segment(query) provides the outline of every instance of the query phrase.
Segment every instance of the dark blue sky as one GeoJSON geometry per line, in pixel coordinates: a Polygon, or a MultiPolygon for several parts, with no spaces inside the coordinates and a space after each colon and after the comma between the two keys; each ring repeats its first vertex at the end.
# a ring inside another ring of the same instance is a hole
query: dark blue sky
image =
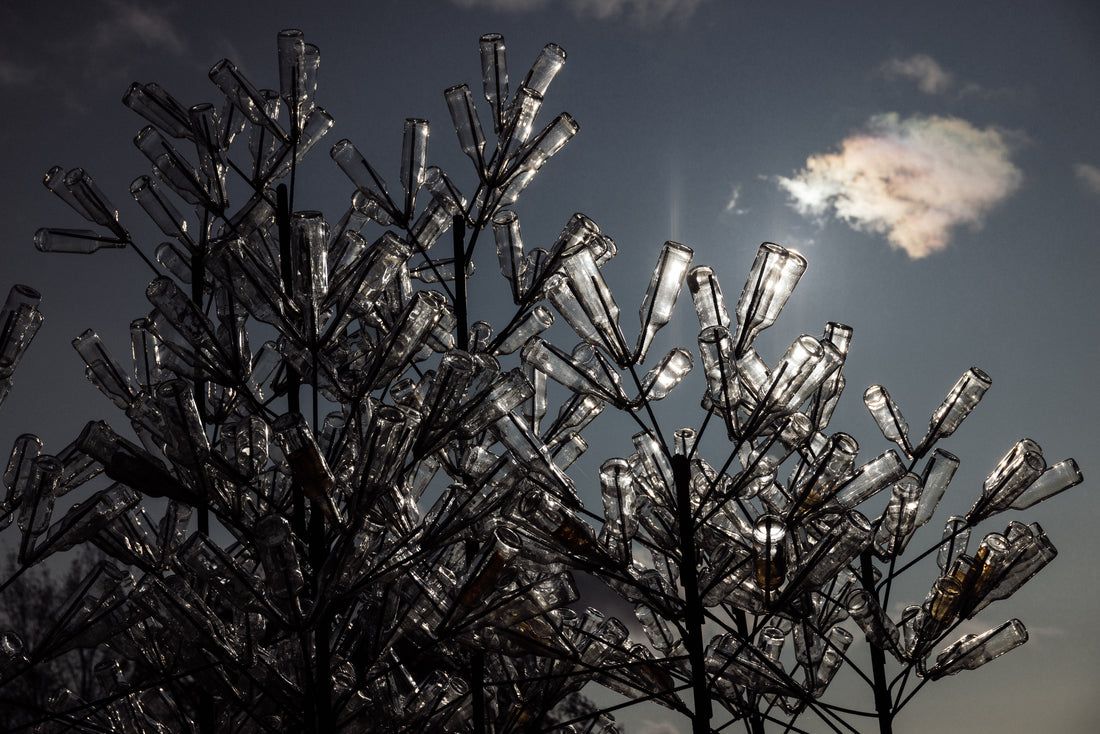
{"type": "MultiPolygon", "coordinates": [[[[479,88],[478,35],[492,30],[506,35],[513,85],[548,40],[565,47],[569,60],[548,94],[544,114],[573,113],[582,131],[546,168],[517,205],[530,246],[548,246],[574,210],[586,212],[618,243],[621,255],[606,268],[629,332],[660,244],[670,238],[695,248],[695,262],[713,264],[729,298],[736,298],[758,244],[767,239],[802,251],[811,264],[786,312],[760,345],[769,362],[799,333],[819,334],[827,319],[855,326],[845,399],[832,426],[857,436],[868,458],[886,447],[858,398],[865,385],[887,385],[917,434],[956,378],[974,363],[993,376],[995,387],[947,447],[964,461],[944,504],[951,514],[969,507],[985,475],[1015,440],[1027,435],[1045,447],[1048,464],[1074,455],[1086,474],[1086,484],[1020,518],[1040,521],[1062,554],[1014,598],[985,613],[974,633],[1014,615],[1028,623],[1032,641],[1002,662],[925,688],[895,730],[1095,732],[1100,724],[1094,700],[1100,649],[1091,625],[1099,610],[1095,479],[1100,473],[1098,293],[1100,218],[1100,10],[1090,2],[742,3],[713,0],[475,0],[345,3],[137,3],[98,1],[1,6],[0,23],[8,35],[0,54],[4,161],[0,183],[3,288],[20,281],[42,290],[47,321],[18,374],[14,393],[0,411],[0,448],[28,430],[60,450],[89,418],[118,417],[82,376],[83,366],[67,341],[94,326],[118,355],[126,353],[128,321],[149,310],[142,293],[150,274],[131,252],[102,252],[91,258],[37,254],[30,239],[40,226],[82,226],[39,182],[51,165],[85,166],[121,209],[124,223],[159,243],[126,193],[130,180],[147,170],[130,139],[144,123],[118,102],[130,81],[157,81],[188,105],[216,98],[205,72],[218,58],[231,57],[260,86],[276,85],[275,33],[298,26],[323,52],[318,101],[337,119],[331,142],[349,136],[388,177],[396,181],[403,119],[422,116],[434,124],[428,155],[461,185],[471,174],[455,142],[441,91],[461,81],[479,88]]],[[[299,208],[320,208],[335,220],[344,208],[347,184],[332,166],[299,184],[299,208]]],[[[667,732],[663,710],[624,715],[635,733],[667,732]]],[[[668,329],[671,342],[693,345],[692,321],[678,318],[668,329]]],[[[686,425],[696,422],[693,397],[674,407],[686,425]]],[[[487,315],[494,301],[477,295],[471,307],[487,315]]],[[[630,452],[610,438],[600,455],[630,452]]]]}

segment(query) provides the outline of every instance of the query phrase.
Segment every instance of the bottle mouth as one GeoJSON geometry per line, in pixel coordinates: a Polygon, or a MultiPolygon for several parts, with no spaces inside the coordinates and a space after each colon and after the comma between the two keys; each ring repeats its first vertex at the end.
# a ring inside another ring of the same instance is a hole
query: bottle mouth
{"type": "Polygon", "coordinates": [[[782,542],[786,536],[786,526],[782,519],[775,515],[768,514],[761,516],[757,521],[753,533],[754,540],[761,545],[770,545],[774,546],[782,542]]]}

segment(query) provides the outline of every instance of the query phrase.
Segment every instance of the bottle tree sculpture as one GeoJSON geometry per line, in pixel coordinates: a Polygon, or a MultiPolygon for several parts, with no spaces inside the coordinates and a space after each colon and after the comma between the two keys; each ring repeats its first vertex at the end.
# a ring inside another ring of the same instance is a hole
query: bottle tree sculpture
{"type": "Polygon", "coordinates": [[[866,459],[853,436],[830,428],[852,329],[830,322],[820,338],[802,335],[770,366],[753,348],[757,333],[772,325],[808,264],[798,252],[762,244],[737,302],[727,304],[715,273],[682,244],[665,242],[641,302],[638,337],[629,341],[601,269],[618,249],[590,218],[577,213],[547,248],[529,248],[513,205],[536,174],[578,131],[570,114],[535,123],[565,52],[551,43],[512,92],[500,35],[480,38],[483,108],[465,83],[444,92],[458,140],[476,175],[464,194],[444,171],[428,165],[429,122],[406,120],[397,186],[390,187],[353,141],[325,142],[334,121],[315,101],[319,50],[293,29],[278,34],[278,90],[259,89],[226,59],[210,69],[218,101],[186,107],[156,84],[132,84],[123,101],[149,122],[133,140],[152,166],[129,191],[168,240],[154,249],[136,241],[86,170],[51,168],[44,183],[96,229],[39,229],[34,242],[42,251],[89,253],[104,247],[132,248],[155,273],[146,291],[153,310],[130,324],[133,362],[116,360],[93,330],[73,340],[93,384],[126,415],[89,423],[73,443],[51,455],[34,435],[19,436],[7,466],[2,521],[18,537],[20,569],[89,542],[108,555],[59,611],[48,634],[26,643],[11,629],[0,640],[0,690],[38,664],[77,648],[95,648],[101,694],[89,701],[64,688],[24,719],[34,731],[218,732],[612,732],[614,708],[649,701],[680,713],[696,734],[743,725],[749,731],[863,731],[873,719],[884,733],[917,688],[1000,656],[1028,638],[1019,620],[953,641],[958,623],[1011,594],[1057,553],[1040,527],[1011,520],[971,539],[976,528],[1003,511],[1023,509],[1081,481],[1072,459],[1048,467],[1036,442],[1019,441],[990,474],[969,514],[948,519],[942,541],[916,558],[938,554],[928,593],[897,617],[885,612],[894,582],[915,563],[900,560],[917,528],[929,522],[959,462],[941,446],[982,398],[991,380],[975,367],[961,376],[916,442],[885,387],[868,387],[863,400],[894,449],[866,459]],[[352,183],[350,202],[336,221],[294,207],[296,171],[306,155],[325,149],[352,183]],[[477,245],[494,247],[513,309],[493,326],[468,316],[466,294],[477,245]],[[623,414],[636,430],[610,442],[622,455],[600,462],[598,487],[578,487],[566,470],[587,447],[580,435],[602,412],[623,414]],[[669,429],[654,410],[696,364],[703,368],[702,414],[696,428],[669,429]],[[700,326],[698,344],[653,354],[654,336],[670,319],[686,283],[700,326]],[[847,662],[873,692],[873,712],[838,706],[826,694],[833,676],[847,662]],[[599,578],[637,618],[627,623],[577,597],[576,574],[599,578]],[[592,683],[611,689],[624,703],[561,718],[559,702],[592,683]],[[871,649],[868,671],[848,656],[857,637],[871,649]],[[79,488],[86,498],[66,513],[54,510],[62,496],[79,488]],[[542,338],[566,332],[571,349],[542,338]]]}

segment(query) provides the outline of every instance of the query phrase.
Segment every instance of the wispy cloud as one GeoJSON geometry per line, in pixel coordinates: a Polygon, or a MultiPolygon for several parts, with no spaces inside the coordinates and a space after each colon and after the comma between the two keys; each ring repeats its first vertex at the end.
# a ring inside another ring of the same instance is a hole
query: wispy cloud
{"type": "Polygon", "coordinates": [[[5,60],[0,59],[0,88],[6,88],[22,86],[31,83],[37,74],[36,70],[28,66],[21,65],[5,60]]]}
{"type": "Polygon", "coordinates": [[[1076,163],[1073,168],[1075,175],[1080,183],[1088,190],[1093,193],[1100,195],[1100,167],[1091,164],[1083,163],[1076,163]]]}
{"type": "MultiPolygon", "coordinates": [[[[708,0],[566,0],[565,4],[577,15],[583,17],[593,17],[600,20],[610,19],[625,16],[636,22],[643,24],[651,24],[675,17],[683,19],[691,16],[699,6],[708,0]]],[[[550,0],[451,0],[455,5],[465,8],[486,8],[517,12],[522,12],[539,9],[551,5],[550,0]]]]}
{"type": "Polygon", "coordinates": [[[942,67],[937,61],[927,54],[918,54],[904,59],[894,58],[883,63],[880,68],[881,73],[888,79],[896,79],[900,78],[914,81],[922,92],[929,94],[941,94],[947,92],[955,82],[954,75],[942,67]]]}
{"type": "Polygon", "coordinates": [[[186,44],[174,25],[160,7],[152,4],[141,4],[126,2],[119,0],[111,0],[107,3],[108,15],[98,22],[92,30],[91,36],[93,47],[102,51],[112,51],[121,47],[136,45],[162,49],[174,54],[181,54],[185,49],[186,44]]]}
{"type": "Polygon", "coordinates": [[[747,209],[740,207],[739,203],[741,196],[741,190],[742,188],[740,184],[735,184],[732,189],[729,200],[725,208],[725,212],[731,212],[738,215],[745,214],[747,209]]]}
{"type": "Polygon", "coordinates": [[[991,127],[980,129],[960,118],[933,116],[900,117],[896,112],[871,117],[864,130],[841,141],[838,152],[809,156],[805,168],[791,177],[776,177],[777,184],[790,196],[790,204],[803,215],[823,219],[831,214],[858,231],[884,234],[892,246],[903,250],[912,258],[922,258],[947,247],[953,229],[962,225],[979,228],[988,212],[1014,192],[1024,178],[1011,159],[1014,139],[1022,136],[991,127]]]}
{"type": "Polygon", "coordinates": [[[176,3],[144,3],[139,0],[91,0],[81,5],[76,21],[54,28],[42,24],[22,36],[13,37],[7,47],[0,50],[8,58],[0,58],[0,89],[13,88],[34,84],[41,93],[53,95],[71,113],[84,114],[89,110],[85,100],[98,96],[105,90],[119,90],[154,59],[166,56],[182,57],[189,49],[184,34],[173,18],[179,7],[176,3]],[[50,44],[35,43],[34,39],[46,32],[52,34],[50,44]]]}
{"type": "Polygon", "coordinates": [[[950,95],[955,98],[1005,99],[1009,100],[1021,98],[1026,93],[1011,87],[988,88],[976,82],[962,79],[928,54],[921,53],[904,58],[892,58],[882,63],[878,68],[878,72],[885,78],[891,80],[904,80],[913,82],[921,92],[931,95],[950,95]]]}

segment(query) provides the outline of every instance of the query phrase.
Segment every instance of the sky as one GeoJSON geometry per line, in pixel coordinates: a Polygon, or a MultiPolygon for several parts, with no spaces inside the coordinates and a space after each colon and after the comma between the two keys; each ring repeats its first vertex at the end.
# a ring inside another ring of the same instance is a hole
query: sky
{"type": "MultiPolygon", "coordinates": [[[[1097,479],[1100,475],[1100,320],[1100,8],[1089,2],[755,3],[714,0],[384,0],[356,3],[136,3],[125,0],[0,4],[0,95],[2,289],[23,282],[41,291],[46,322],[15,377],[15,390],[0,410],[0,448],[29,431],[58,451],[92,418],[121,418],[82,376],[83,365],[67,342],[94,327],[117,356],[128,351],[128,323],[150,309],[142,294],[150,274],[130,251],[102,251],[91,257],[38,254],[31,241],[37,227],[81,227],[81,221],[39,183],[50,166],[84,166],[139,232],[141,216],[126,189],[147,167],[130,139],[145,123],[118,102],[131,81],[157,81],[187,105],[218,98],[205,72],[226,56],[261,86],[276,86],[275,35],[281,28],[300,28],[322,53],[318,102],[337,120],[331,142],[347,136],[396,181],[403,119],[426,118],[433,124],[428,158],[467,182],[471,172],[454,139],[441,91],[461,81],[479,89],[478,36],[489,31],[504,34],[514,84],[547,41],[564,46],[569,59],[547,95],[546,110],[571,112],[581,131],[547,166],[517,205],[529,246],[548,246],[574,211],[585,212],[616,240],[621,254],[604,269],[630,325],[662,241],[682,241],[717,272],[728,298],[736,298],[759,243],[770,240],[804,253],[810,266],[780,321],[760,338],[760,353],[771,363],[799,333],[820,334],[826,320],[851,324],[856,331],[845,373],[849,385],[832,427],[856,435],[867,458],[887,447],[859,399],[864,386],[885,384],[917,434],[958,376],[974,364],[993,376],[993,388],[946,447],[963,460],[940,514],[965,513],[995,462],[1022,436],[1039,442],[1050,465],[1072,455],[1084,470],[1085,483],[1017,518],[1041,523],[1061,555],[1013,598],[990,609],[977,632],[1015,615],[1031,632],[1029,644],[984,668],[926,686],[896,722],[895,732],[1049,730],[1083,734],[1099,729],[1100,637],[1092,631],[1100,606],[1097,479]]],[[[299,183],[300,202],[338,218],[348,190],[337,170],[299,183]]],[[[675,734],[688,728],[666,711],[638,708],[620,717],[636,734],[675,734]]],[[[696,337],[686,301],[665,337],[691,347],[696,337]]],[[[629,436],[606,435],[590,454],[630,453],[629,436]]],[[[690,426],[699,410],[694,396],[672,404],[672,415],[690,426]]],[[[470,308],[489,316],[493,301],[475,291],[470,308]]],[[[917,602],[932,578],[925,576],[901,604],[917,602]]],[[[492,276],[495,256],[488,251],[482,271],[492,276]]]]}

